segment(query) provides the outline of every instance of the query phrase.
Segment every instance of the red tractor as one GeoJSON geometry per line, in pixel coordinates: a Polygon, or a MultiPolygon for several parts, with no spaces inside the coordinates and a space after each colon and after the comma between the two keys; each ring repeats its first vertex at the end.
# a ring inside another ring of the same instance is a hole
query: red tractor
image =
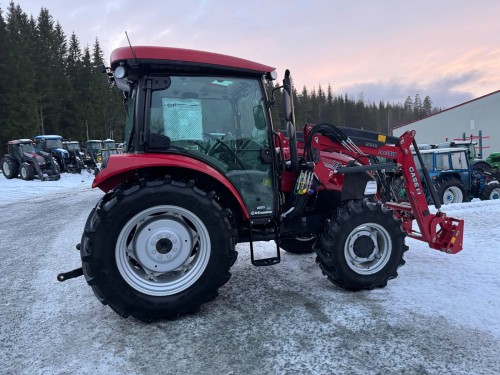
{"type": "Polygon", "coordinates": [[[80,245],[82,268],[57,275],[60,282],[83,274],[99,300],[123,317],[132,316],[143,321],[170,318],[197,311],[202,304],[217,297],[219,288],[229,280],[231,267],[237,259],[236,243],[249,243],[252,264],[256,266],[274,265],[280,262],[280,248],[293,253],[317,252],[316,260],[325,276],[336,285],[353,291],[383,287],[396,276],[406,250],[405,236],[427,242],[431,248],[454,254],[462,249],[463,221],[448,217],[443,212],[430,213],[410,148],[414,141],[414,132],[408,132],[399,138],[326,124],[306,125],[301,133],[295,131],[290,73],[286,72],[281,89],[285,130],[277,130],[270,119],[275,100],[266,94],[265,83],[276,79],[275,68],[235,57],[186,49],[130,46],[112,52],[108,79],[124,93],[126,110],[126,153],[111,156],[106,167],[95,178],[93,185],[106,193],[89,215],[80,245]],[[383,174],[387,169],[403,173],[409,202],[398,203],[382,198],[383,174]],[[259,258],[253,249],[253,241],[276,241],[276,255],[269,258],[259,258]],[[411,226],[415,219],[418,229],[411,226]]]}
{"type": "Polygon", "coordinates": [[[8,151],[1,160],[1,168],[4,175],[8,180],[19,176],[24,180],[32,180],[36,177],[42,181],[51,180],[60,180],[60,169],[56,161],[49,153],[42,151],[37,151],[33,142],[31,139],[21,139],[17,140],[12,140],[7,143],[8,151]]]}

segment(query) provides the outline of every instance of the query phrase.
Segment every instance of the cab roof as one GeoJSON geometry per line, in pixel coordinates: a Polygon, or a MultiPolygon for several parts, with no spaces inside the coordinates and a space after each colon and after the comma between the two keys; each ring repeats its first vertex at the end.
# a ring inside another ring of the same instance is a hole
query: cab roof
{"type": "Polygon", "coordinates": [[[226,70],[245,71],[255,73],[264,74],[272,72],[276,68],[247,60],[227,55],[203,51],[187,49],[168,47],[138,46],[121,47],[113,51],[110,58],[112,71],[122,61],[128,61],[129,65],[156,64],[203,66],[226,70]]]}
{"type": "Polygon", "coordinates": [[[468,151],[468,149],[466,148],[458,147],[455,147],[451,148],[441,148],[431,149],[419,150],[421,154],[446,153],[456,153],[464,151],[468,151]]]}
{"type": "Polygon", "coordinates": [[[19,140],[14,140],[8,141],[8,145],[23,144],[31,144],[34,142],[30,139],[17,139],[19,140]]]}
{"type": "Polygon", "coordinates": [[[58,139],[63,139],[63,137],[59,135],[39,135],[34,137],[35,140],[42,139],[48,139],[52,140],[55,139],[60,140],[58,139]]]}

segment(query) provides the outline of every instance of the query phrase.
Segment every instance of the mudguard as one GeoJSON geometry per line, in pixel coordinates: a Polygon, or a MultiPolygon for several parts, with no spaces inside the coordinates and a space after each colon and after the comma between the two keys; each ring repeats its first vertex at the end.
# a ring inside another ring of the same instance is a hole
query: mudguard
{"type": "Polygon", "coordinates": [[[249,214],[242,198],[239,193],[227,178],[220,172],[214,168],[198,160],[183,155],[165,154],[119,154],[111,155],[108,161],[106,168],[102,169],[93,181],[92,188],[98,188],[105,192],[107,192],[116,186],[134,175],[137,170],[146,168],[163,167],[170,167],[183,168],[197,171],[210,176],[218,181],[226,187],[236,199],[243,213],[244,219],[249,219],[249,214]]]}

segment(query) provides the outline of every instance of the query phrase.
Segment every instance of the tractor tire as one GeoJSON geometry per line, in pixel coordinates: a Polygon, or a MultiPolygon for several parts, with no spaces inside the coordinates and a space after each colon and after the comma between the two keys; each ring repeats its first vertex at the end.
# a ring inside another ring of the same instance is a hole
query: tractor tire
{"type": "Polygon", "coordinates": [[[19,172],[19,165],[17,161],[9,157],[6,157],[2,158],[2,171],[5,177],[5,178],[10,179],[15,178],[18,176],[19,172]]]}
{"type": "Polygon", "coordinates": [[[33,180],[34,176],[35,173],[34,168],[32,165],[25,163],[23,163],[20,168],[20,175],[22,179],[27,181],[32,180],[33,180]]]}
{"type": "Polygon", "coordinates": [[[299,254],[305,254],[312,253],[315,251],[313,247],[314,243],[315,243],[316,239],[315,237],[308,237],[306,238],[302,238],[284,239],[279,241],[280,248],[290,253],[299,254]]]}
{"type": "Polygon", "coordinates": [[[214,193],[208,194],[195,187],[193,182],[185,183],[173,181],[168,176],[165,180],[145,181],[126,187],[120,187],[105,195],[90,214],[86,224],[80,247],[83,272],[87,282],[100,302],[111,307],[121,318],[131,316],[143,322],[150,322],[157,319],[176,319],[182,315],[198,311],[201,305],[217,297],[219,288],[231,278],[230,269],[238,257],[235,249],[236,233],[231,224],[231,210],[222,208],[214,199],[214,193]]]}
{"type": "Polygon", "coordinates": [[[480,198],[482,200],[487,200],[500,199],[500,183],[496,182],[495,183],[491,183],[487,185],[485,185],[481,193],[480,198]]]}
{"type": "Polygon", "coordinates": [[[468,200],[465,186],[457,179],[446,179],[437,183],[435,187],[437,194],[441,204],[446,204],[467,202],[468,200]]]}
{"type": "Polygon", "coordinates": [[[482,173],[485,171],[490,170],[493,168],[488,162],[484,161],[481,161],[483,160],[475,162],[472,166],[473,170],[475,170],[480,173],[482,173]]]}
{"type": "Polygon", "coordinates": [[[316,247],[317,256],[316,261],[329,281],[340,287],[351,291],[368,290],[385,287],[389,280],[397,277],[397,269],[404,264],[403,254],[408,248],[405,243],[406,234],[401,228],[401,221],[394,218],[392,211],[385,208],[379,203],[366,200],[362,201],[351,201],[339,208],[325,224],[316,247]]]}

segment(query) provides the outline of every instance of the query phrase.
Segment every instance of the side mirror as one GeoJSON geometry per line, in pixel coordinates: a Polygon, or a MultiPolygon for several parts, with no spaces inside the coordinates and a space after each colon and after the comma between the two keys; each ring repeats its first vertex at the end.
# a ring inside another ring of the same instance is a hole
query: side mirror
{"type": "Polygon", "coordinates": [[[282,101],[283,107],[283,113],[285,121],[290,121],[294,122],[293,109],[293,104],[292,87],[290,75],[290,71],[286,69],[285,76],[283,83],[282,101]]]}
{"type": "Polygon", "coordinates": [[[286,129],[289,141],[290,161],[287,167],[289,170],[296,171],[298,164],[298,155],[296,135],[295,128],[294,109],[293,105],[292,84],[290,74],[290,72],[287,68],[283,82],[283,93],[282,97],[283,107],[283,113],[285,121],[286,129]]]}

